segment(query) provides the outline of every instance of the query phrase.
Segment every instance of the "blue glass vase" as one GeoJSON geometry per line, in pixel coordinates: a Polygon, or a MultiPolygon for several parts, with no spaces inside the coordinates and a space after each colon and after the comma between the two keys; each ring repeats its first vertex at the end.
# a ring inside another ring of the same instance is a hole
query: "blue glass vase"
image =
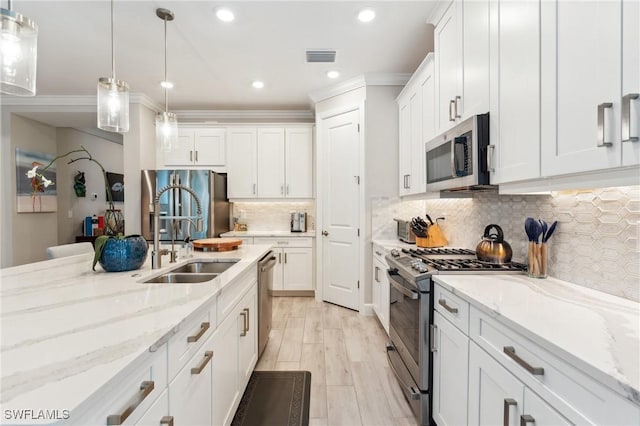
{"type": "Polygon", "coordinates": [[[109,238],[104,245],[99,261],[103,269],[108,272],[119,272],[139,269],[146,260],[148,249],[147,241],[142,237],[138,235],[132,235],[122,238],[109,238]]]}

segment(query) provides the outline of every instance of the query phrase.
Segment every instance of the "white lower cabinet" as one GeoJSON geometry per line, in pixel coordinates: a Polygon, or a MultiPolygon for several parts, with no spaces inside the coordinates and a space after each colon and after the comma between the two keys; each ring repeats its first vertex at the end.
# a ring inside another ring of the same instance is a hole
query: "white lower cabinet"
{"type": "Polygon", "coordinates": [[[161,425],[172,426],[174,420],[173,416],[169,416],[169,398],[168,391],[165,389],[159,397],[135,425],[138,426],[156,426],[161,425]]]}
{"type": "Polygon", "coordinates": [[[388,266],[384,258],[385,252],[382,248],[374,245],[373,250],[372,293],[372,301],[373,309],[386,332],[389,334],[390,297],[390,284],[387,274],[388,266]]]}
{"type": "Polygon", "coordinates": [[[433,403],[432,416],[439,426],[449,425],[453,426],[467,424],[467,407],[468,373],[467,368],[469,361],[469,338],[436,311],[434,315],[433,340],[433,403]]]}
{"type": "Polygon", "coordinates": [[[277,262],[273,271],[273,290],[282,291],[313,290],[313,242],[311,238],[304,237],[286,238],[260,237],[254,237],[255,244],[268,244],[273,245],[273,252],[276,257],[277,262]]]}

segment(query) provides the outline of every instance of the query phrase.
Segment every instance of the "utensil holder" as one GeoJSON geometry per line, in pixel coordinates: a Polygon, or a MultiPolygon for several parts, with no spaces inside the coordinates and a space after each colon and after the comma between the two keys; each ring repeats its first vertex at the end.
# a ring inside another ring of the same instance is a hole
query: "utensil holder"
{"type": "Polygon", "coordinates": [[[548,253],[548,248],[547,243],[540,243],[530,242],[528,252],[528,276],[534,278],[547,278],[548,253]]]}

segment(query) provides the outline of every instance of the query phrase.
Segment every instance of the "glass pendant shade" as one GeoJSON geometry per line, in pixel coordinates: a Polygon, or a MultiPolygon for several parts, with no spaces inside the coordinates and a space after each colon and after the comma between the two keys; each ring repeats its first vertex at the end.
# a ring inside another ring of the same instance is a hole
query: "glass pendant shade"
{"type": "Polygon", "coordinates": [[[34,96],[36,92],[37,44],[38,27],[34,22],[20,14],[8,9],[0,8],[0,92],[20,96],[34,96]]]}
{"type": "Polygon", "coordinates": [[[126,82],[110,78],[100,78],[97,87],[97,127],[103,130],[113,132],[128,132],[129,128],[129,87],[126,82]]]}
{"type": "Polygon", "coordinates": [[[156,116],[156,142],[160,144],[162,151],[167,152],[177,148],[178,142],[178,121],[175,113],[167,112],[159,112],[156,116]]]}

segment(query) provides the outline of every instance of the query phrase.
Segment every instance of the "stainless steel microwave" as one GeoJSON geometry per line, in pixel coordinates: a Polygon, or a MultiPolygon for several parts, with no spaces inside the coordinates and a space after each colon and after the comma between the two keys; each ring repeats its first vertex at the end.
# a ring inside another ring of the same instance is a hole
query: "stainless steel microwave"
{"type": "Polygon", "coordinates": [[[453,191],[483,189],[491,188],[490,183],[490,175],[487,163],[487,151],[489,143],[489,113],[476,115],[469,118],[425,144],[426,154],[426,188],[427,192],[444,191],[453,191]]]}

